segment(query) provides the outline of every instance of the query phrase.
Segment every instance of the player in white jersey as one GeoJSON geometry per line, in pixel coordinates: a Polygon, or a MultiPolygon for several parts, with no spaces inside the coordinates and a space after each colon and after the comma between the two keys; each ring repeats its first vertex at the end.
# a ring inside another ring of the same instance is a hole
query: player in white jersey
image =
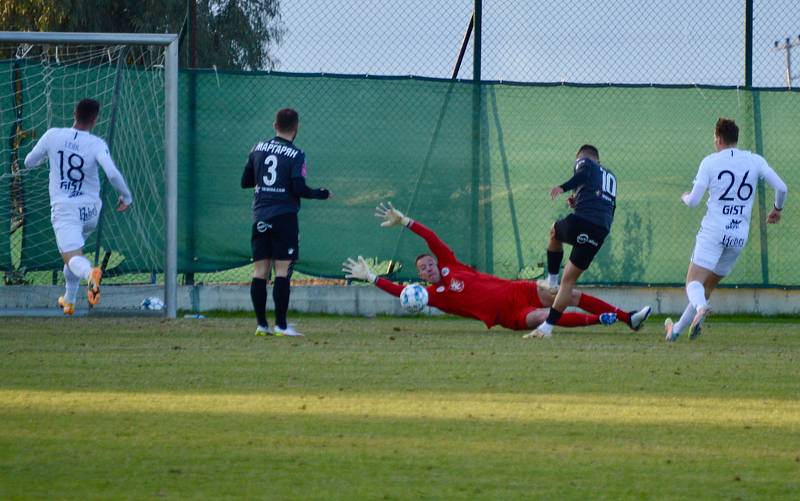
{"type": "Polygon", "coordinates": [[[714,139],[716,152],[704,158],[701,163],[691,192],[682,194],[682,201],[690,208],[698,205],[708,190],[707,212],[701,223],[686,280],[686,290],[689,302],[679,321],[674,323],[669,318],[665,321],[666,341],[675,341],[688,325],[690,339],[695,339],[701,332],[701,324],[710,310],[708,303],[711,293],[721,280],[731,272],[748,239],[751,214],[758,179],[764,179],[775,191],[774,207],[765,221],[770,224],[779,223],[787,192],[787,186],[761,156],[737,148],[739,130],[734,121],[721,118],[716,123],[714,139]]]}
{"type": "Polygon", "coordinates": [[[90,133],[97,121],[100,105],[95,99],[83,99],[76,105],[73,127],[48,129],[25,159],[25,166],[32,169],[48,157],[50,166],[49,181],[49,190],[51,206],[51,219],[59,251],[63,257],[66,283],[65,295],[59,298],[58,302],[65,314],[72,315],[81,278],[85,279],[88,285],[87,298],[90,305],[99,303],[102,269],[93,266],[83,254],[83,247],[88,236],[97,226],[102,206],[98,164],[119,195],[117,211],[123,212],[132,204],[132,195],[124,179],[111,158],[108,147],[104,140],[90,133]]]}

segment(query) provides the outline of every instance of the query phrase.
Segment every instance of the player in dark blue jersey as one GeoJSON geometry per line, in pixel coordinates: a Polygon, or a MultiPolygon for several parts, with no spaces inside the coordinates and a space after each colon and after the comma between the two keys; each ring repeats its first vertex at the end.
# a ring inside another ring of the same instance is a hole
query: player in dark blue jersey
{"type": "Polygon", "coordinates": [[[299,256],[298,227],[298,214],[301,198],[326,199],[331,195],[327,189],[310,189],[305,182],[306,170],[305,153],[293,143],[299,129],[299,115],[294,109],[286,108],[277,112],[274,124],[276,136],[270,140],[260,142],[252,148],[241,179],[241,188],[254,188],[253,219],[251,242],[254,270],[251,286],[251,296],[258,323],[255,335],[301,336],[298,332],[288,325],[286,319],[290,294],[290,282],[292,266],[299,256]],[[267,282],[272,267],[275,271],[273,293],[276,321],[275,329],[271,331],[266,320],[267,282]]]}
{"type": "MultiPolygon", "coordinates": [[[[577,279],[586,270],[601,247],[611,228],[616,207],[617,180],[612,171],[601,165],[597,148],[586,143],[580,147],[577,153],[573,176],[566,182],[551,189],[551,197],[555,200],[562,192],[574,190],[574,194],[567,199],[574,212],[565,218],[555,222],[551,230],[547,251],[548,271],[548,284],[551,288],[560,287],[546,321],[525,337],[530,338],[548,338],[552,336],[552,330],[562,315],[567,306],[577,279]],[[558,275],[563,257],[563,242],[572,245],[572,250],[559,287],[558,282],[558,275]]],[[[629,325],[637,331],[652,310],[648,306],[637,312],[631,312],[629,325]]]]}

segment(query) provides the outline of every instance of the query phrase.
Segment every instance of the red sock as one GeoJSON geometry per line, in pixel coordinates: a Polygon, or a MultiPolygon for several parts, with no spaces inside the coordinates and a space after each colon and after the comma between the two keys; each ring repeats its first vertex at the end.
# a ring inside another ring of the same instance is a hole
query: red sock
{"type": "Polygon", "coordinates": [[[604,313],[616,313],[617,319],[628,324],[630,323],[630,315],[628,312],[621,310],[614,306],[586,293],[582,293],[578,305],[578,307],[588,312],[598,315],[604,313]]]}
{"type": "Polygon", "coordinates": [[[591,315],[580,313],[567,312],[569,313],[563,313],[556,325],[562,327],[581,327],[591,325],[599,324],[599,315],[591,315]]]}

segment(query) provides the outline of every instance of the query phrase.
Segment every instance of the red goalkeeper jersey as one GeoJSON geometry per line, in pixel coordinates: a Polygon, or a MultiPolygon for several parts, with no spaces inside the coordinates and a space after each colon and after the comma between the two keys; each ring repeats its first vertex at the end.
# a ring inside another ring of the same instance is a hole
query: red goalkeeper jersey
{"type": "MultiPolygon", "coordinates": [[[[427,287],[429,298],[429,305],[448,313],[480,320],[490,327],[499,323],[506,324],[503,320],[504,313],[515,303],[521,289],[535,291],[536,284],[532,282],[513,281],[480,272],[459,261],[452,250],[431,230],[415,220],[409,227],[415,233],[423,238],[437,259],[441,277],[440,281],[427,287]]],[[[404,286],[380,277],[374,284],[385,291],[399,297],[404,286]]]]}

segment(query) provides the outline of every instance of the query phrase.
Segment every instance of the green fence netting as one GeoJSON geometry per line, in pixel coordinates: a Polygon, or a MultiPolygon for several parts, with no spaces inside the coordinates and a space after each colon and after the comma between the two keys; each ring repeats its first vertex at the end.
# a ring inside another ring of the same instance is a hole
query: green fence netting
{"type": "MultiPolygon", "coordinates": [[[[396,262],[396,277],[413,278],[413,259],[425,246],[409,232],[381,229],[372,215],[375,204],[387,200],[437,230],[466,263],[506,277],[535,276],[540,270],[549,228],[554,219],[567,213],[565,203],[549,201],[548,188],[569,178],[575,150],[585,141],[598,145],[604,163],[614,170],[619,180],[618,209],[612,234],[585,279],[599,283],[674,284],[682,281],[703,211],[684,207],[679,194],[689,189],[700,160],[712,151],[713,124],[720,115],[735,118],[742,128],[740,147],[761,151],[791,187],[800,176],[794,160],[800,152],[791,121],[800,107],[798,93],[774,90],[752,92],[734,88],[552,85],[484,83],[475,102],[472,83],[402,78],[347,78],[330,76],[193,72],[182,85],[195,85],[194,127],[183,128],[192,103],[182,102],[181,271],[215,271],[248,263],[251,191],[239,189],[239,175],[251,145],[270,134],[275,109],[291,105],[301,112],[301,127],[297,142],[307,152],[310,185],[329,187],[335,195],[331,201],[306,201],[301,212],[301,258],[296,269],[312,275],[339,276],[343,258],[360,254],[380,262],[396,262]],[[473,109],[480,118],[480,135],[473,141],[473,109]]],[[[751,242],[728,283],[768,285],[799,285],[800,272],[789,267],[792,235],[798,232],[798,220],[788,217],[779,225],[765,228],[756,207],[751,242]]],[[[772,191],[767,188],[765,204],[771,209],[772,191]]]]}
{"type": "MultiPolygon", "coordinates": [[[[50,224],[50,208],[48,194],[49,165],[45,164],[33,169],[26,169],[22,161],[48,127],[70,127],[72,111],[76,102],[87,95],[95,96],[105,104],[94,132],[106,140],[117,163],[124,173],[137,202],[124,215],[114,212],[117,196],[109,186],[103,189],[104,206],[97,229],[87,240],[84,250],[89,255],[101,254],[108,250],[115,251],[115,261],[112,274],[135,271],[155,271],[162,267],[164,242],[164,160],[163,104],[163,78],[160,87],[151,76],[156,72],[114,64],[43,65],[27,62],[2,61],[0,65],[0,73],[8,75],[16,91],[5,96],[2,123],[7,127],[21,128],[23,134],[7,131],[10,142],[19,141],[19,145],[10,144],[4,151],[3,196],[4,216],[12,216],[11,228],[18,218],[23,223],[0,238],[11,239],[19,250],[18,268],[25,271],[60,270],[63,265],[50,224]],[[16,123],[8,103],[19,101],[22,120],[16,123]],[[21,175],[13,175],[12,164],[17,166],[21,175]],[[11,162],[16,152],[19,161],[11,162]],[[14,196],[8,196],[14,186],[14,196]]],[[[0,264],[15,260],[12,251],[7,257],[0,251],[0,264]]]]}
{"type": "MultiPolygon", "coordinates": [[[[735,118],[742,128],[740,147],[762,152],[791,188],[800,182],[800,144],[793,126],[800,107],[800,93],[782,90],[748,91],[736,88],[483,83],[477,88],[469,82],[411,78],[388,78],[230,72],[183,71],[180,80],[179,272],[218,272],[250,262],[251,191],[239,188],[240,174],[252,144],[271,135],[275,110],[288,105],[299,110],[302,122],[296,143],[307,152],[309,185],[329,187],[334,197],[327,201],[304,201],[300,216],[301,248],[297,270],[311,275],[341,278],[341,262],[348,256],[362,255],[392,266],[395,278],[414,278],[413,258],[426,248],[410,231],[380,228],[372,213],[377,202],[388,201],[436,230],[466,263],[505,277],[533,277],[540,273],[551,223],[568,212],[564,201],[550,202],[548,188],[569,178],[576,148],[587,141],[599,147],[603,163],[615,171],[619,182],[617,215],[610,237],[585,278],[588,283],[675,284],[683,280],[703,208],[686,209],[679,195],[689,189],[700,160],[712,151],[713,126],[719,115],[735,118]]],[[[750,242],[728,284],[800,286],[800,270],[792,266],[793,241],[800,224],[792,215],[792,195],[781,225],[765,227],[756,202],[750,242]]],[[[116,266],[118,272],[159,272],[163,261],[163,204],[140,204],[138,217],[106,211],[99,246],[125,257],[116,266]]],[[[163,133],[121,107],[115,123],[113,150],[137,197],[158,196],[163,190],[163,163],[138,161],[124,146],[133,139],[161,155],[163,133]]],[[[46,203],[26,214],[27,224],[47,231],[25,231],[21,262],[29,269],[59,269],[46,203]]],[[[134,71],[123,74],[119,102],[135,100],[139,94],[134,71]]],[[[31,178],[26,190],[42,189],[46,168],[31,178]]],[[[771,209],[772,189],[765,189],[763,206],[771,209]]],[[[105,205],[113,205],[113,193],[106,193],[105,205]]],[[[111,122],[97,132],[112,134],[111,122]]]]}

